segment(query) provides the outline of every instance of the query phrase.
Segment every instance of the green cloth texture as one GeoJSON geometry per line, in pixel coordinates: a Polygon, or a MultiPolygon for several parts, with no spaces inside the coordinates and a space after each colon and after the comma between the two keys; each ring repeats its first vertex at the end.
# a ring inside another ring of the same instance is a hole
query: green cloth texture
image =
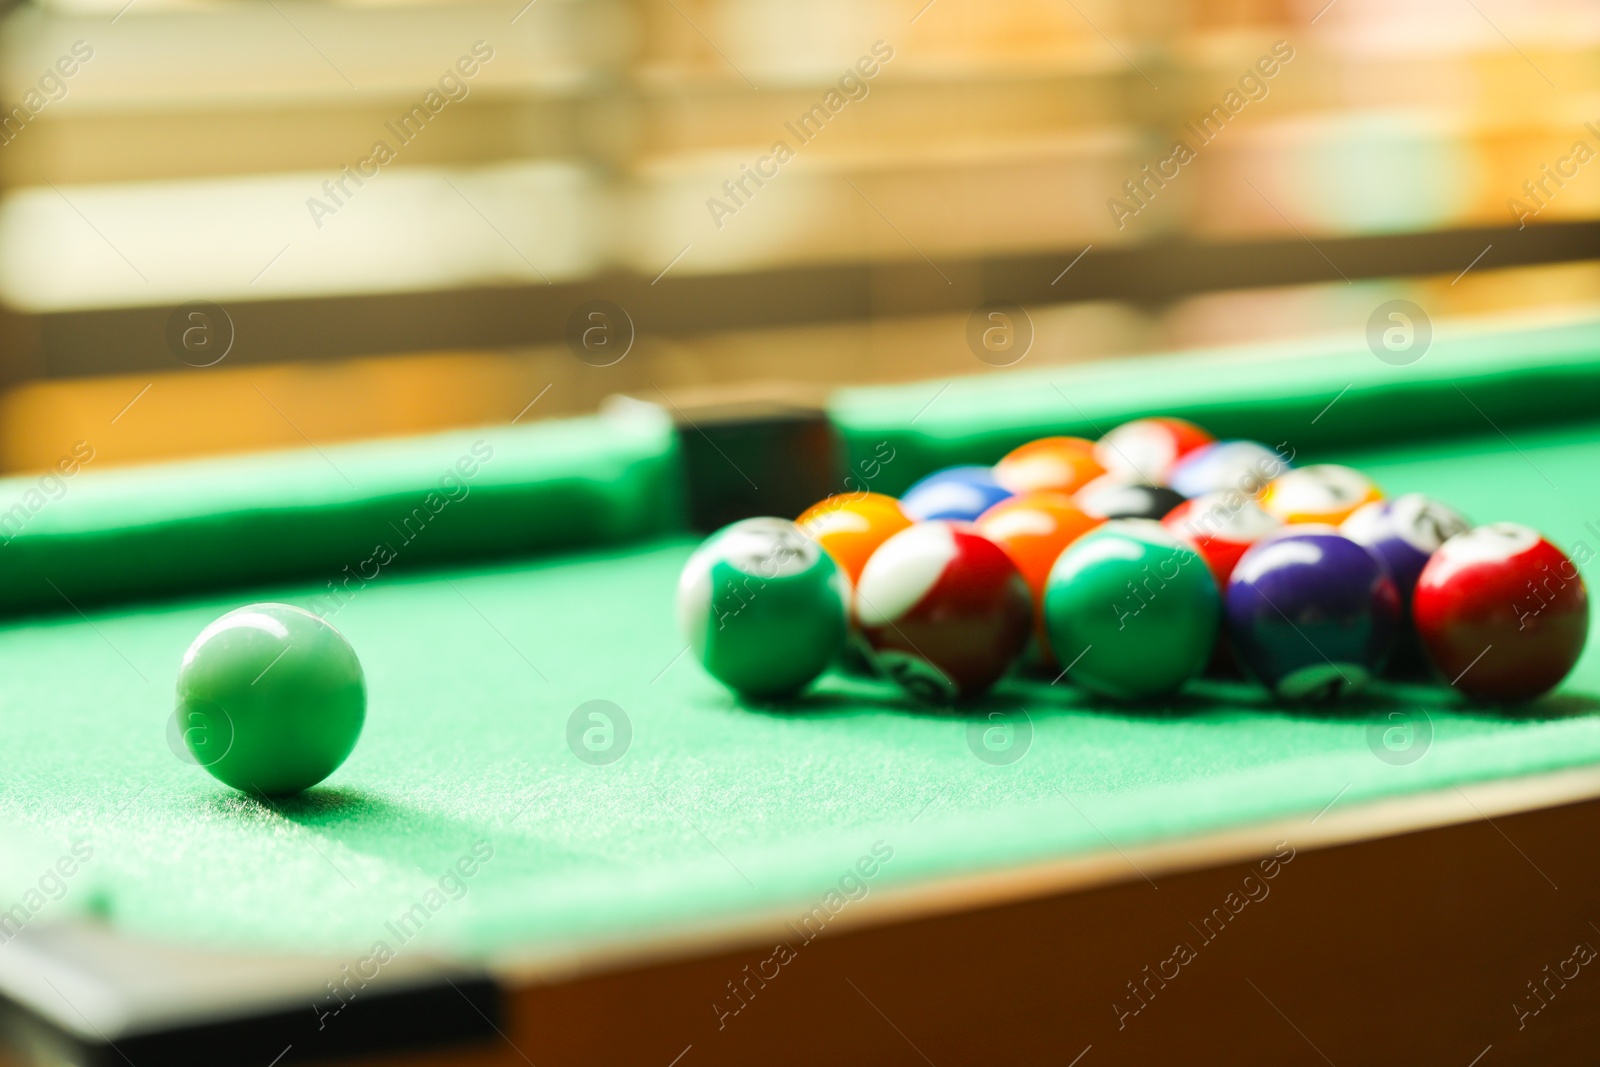
{"type": "MultiPolygon", "coordinates": [[[[1441,687],[1386,687],[1366,703],[1322,710],[1280,708],[1255,686],[1202,683],[1169,702],[1133,708],[1104,703],[1068,686],[1009,680],[989,703],[962,715],[916,709],[886,686],[832,674],[803,698],[776,709],[743,705],[700,670],[674,626],[673,588],[692,541],[671,537],[522,559],[386,575],[355,592],[332,618],[363,659],[370,695],[365,731],[350,759],[326,783],[297,798],[266,803],[233,792],[170,752],[166,738],[180,656],[205,623],[251,599],[307,604],[323,589],[315,580],[10,622],[0,626],[0,745],[8,755],[0,802],[0,868],[24,872],[24,887],[75,839],[93,854],[31,921],[89,910],[130,931],[207,944],[330,952],[354,966],[380,940],[394,953],[430,951],[486,956],[620,944],[760,913],[801,918],[826,901],[879,840],[892,854],[866,883],[869,895],[893,886],[1283,818],[1310,820],[1325,808],[1600,761],[1600,658],[1592,648],[1560,693],[1514,716],[1463,708],[1441,687]],[[605,766],[579,759],[568,743],[575,711],[594,699],[620,706],[632,730],[628,751],[605,766]],[[970,738],[991,709],[1028,711],[1033,737],[1022,759],[1002,765],[975,757],[970,738]],[[1401,766],[1378,759],[1370,745],[1395,710],[1428,713],[1432,740],[1419,760],[1401,766]]],[[[1481,521],[1524,520],[1566,546],[1600,546],[1600,504],[1589,490],[1600,455],[1600,424],[1587,422],[1471,435],[1367,449],[1358,437],[1319,458],[1356,463],[1391,493],[1430,491],[1481,521]]]]}
{"type": "Polygon", "coordinates": [[[344,596],[374,574],[446,561],[610,544],[682,529],[682,489],[675,435],[664,419],[612,417],[493,427],[430,436],[110,470],[89,469],[44,486],[35,475],[0,480],[0,614],[14,614],[154,597],[287,578],[319,578],[329,597],[344,596]]]}
{"type": "Polygon", "coordinates": [[[1074,366],[1012,370],[969,378],[839,391],[830,403],[830,416],[843,443],[846,485],[896,495],[933,469],[956,464],[991,463],[1028,440],[1057,433],[1095,439],[1125,420],[1165,414],[1192,419],[1221,439],[1252,439],[1273,447],[1285,442],[1298,452],[1482,433],[1492,425],[1508,429],[1589,417],[1600,411],[1600,320],[1538,329],[1438,332],[1417,362],[1395,366],[1378,359],[1359,336],[1213,352],[1142,357],[1074,366]]]}

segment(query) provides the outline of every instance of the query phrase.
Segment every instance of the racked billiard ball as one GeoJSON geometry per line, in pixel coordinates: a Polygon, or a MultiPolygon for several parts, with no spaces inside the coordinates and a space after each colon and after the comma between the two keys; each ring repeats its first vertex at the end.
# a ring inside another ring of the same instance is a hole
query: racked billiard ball
{"type": "Polygon", "coordinates": [[[1070,680],[1102,695],[1122,700],[1152,699],[1172,693],[1201,671],[1213,652],[1219,627],[1220,603],[1215,581],[1192,545],[1150,520],[1118,520],[1107,522],[1076,540],[1060,555],[1049,576],[1044,597],[1045,622],[1057,660],[1067,664],[1070,680]]]}
{"type": "Polygon", "coordinates": [[[1036,598],[1041,596],[1051,567],[1067,545],[1100,524],[1101,520],[1083,512],[1068,495],[1056,492],[1041,491],[1021,494],[1000,502],[983,513],[974,525],[979,532],[1001,547],[1013,561],[1036,598]]]}
{"type": "Polygon", "coordinates": [[[1029,442],[1013,450],[996,463],[993,469],[995,480],[1005,489],[1018,494],[1037,491],[1052,491],[1069,494],[1073,493],[1106,471],[1094,456],[1094,444],[1083,438],[1064,436],[1052,436],[1029,442]]]}
{"type": "Polygon", "coordinates": [[[859,581],[861,572],[872,553],[891,536],[910,526],[912,521],[893,497],[875,493],[852,493],[831,496],[808,508],[796,521],[797,526],[820,545],[833,559],[853,585],[859,581]]]}
{"type": "Polygon", "coordinates": [[[302,608],[276,603],[260,603],[230,611],[204,628],[184,654],[177,680],[177,715],[184,743],[197,762],[217,779],[241,791],[270,797],[298,793],[322,781],[343,763],[356,745],[364,722],[366,695],[363,670],[347,639],[328,622],[302,608]]]}
{"type": "Polygon", "coordinates": [[[925,477],[910,487],[901,498],[900,505],[905,514],[915,521],[940,520],[970,521],[1012,493],[997,482],[990,467],[969,465],[944,468],[925,477]]]}
{"type": "Polygon", "coordinates": [[[1340,524],[1340,532],[1375,554],[1384,562],[1396,584],[1404,608],[1408,609],[1416,582],[1428,560],[1447,540],[1470,529],[1470,523],[1457,511],[1445,504],[1419,493],[1408,493],[1391,500],[1370,502],[1359,508],[1340,524]]]}
{"type": "Polygon", "coordinates": [[[1232,647],[1245,668],[1283,699],[1308,702],[1333,699],[1364,686],[1382,667],[1394,643],[1400,611],[1399,595],[1380,559],[1327,525],[1290,526],[1252,545],[1234,567],[1225,595],[1225,614],[1232,647]]]}
{"type": "MultiPolygon", "coordinates": [[[[848,580],[852,591],[872,553],[890,537],[912,525],[895,498],[876,493],[851,493],[831,496],[807,509],[796,521],[797,526],[820,545],[834,560],[848,580]]],[[[872,676],[877,672],[858,628],[852,624],[838,666],[849,674],[872,676]]]]}
{"type": "Polygon", "coordinates": [[[1006,552],[966,523],[938,521],[917,524],[889,538],[868,561],[855,595],[856,620],[873,649],[877,666],[917,699],[939,705],[980,695],[999,679],[1026,644],[1030,630],[1030,600],[1025,582],[1006,552]]]}
{"type": "Polygon", "coordinates": [[[1153,484],[1165,484],[1169,473],[1179,460],[1214,440],[1211,434],[1194,423],[1176,417],[1152,417],[1134,420],[1120,425],[1108,432],[1095,444],[1094,457],[1107,472],[1120,474],[1153,484]]]}
{"type": "Polygon", "coordinates": [[[1382,491],[1365,475],[1350,467],[1332,464],[1320,464],[1290,470],[1273,480],[1262,494],[1261,506],[1287,524],[1327,524],[1336,526],[1364,504],[1384,498],[1382,491]]]}
{"type": "Polygon", "coordinates": [[[1512,702],[1530,700],[1552,689],[1569,673],[1583,651],[1589,627],[1587,588],[1574,562],[1535,530],[1515,523],[1493,523],[1450,538],[1434,553],[1422,570],[1413,595],[1413,619],[1428,654],[1445,681],[1476,700],[1512,702]]]}
{"type": "Polygon", "coordinates": [[[1239,560],[1252,545],[1281,528],[1283,524],[1242,493],[1235,491],[1218,491],[1188,500],[1177,506],[1162,519],[1162,524],[1175,533],[1188,539],[1196,546],[1216,580],[1220,589],[1225,590],[1227,582],[1239,560]]]}
{"type": "Polygon", "coordinates": [[[1100,519],[1142,519],[1161,520],[1187,498],[1170,488],[1132,480],[1121,474],[1107,474],[1086,485],[1074,496],[1074,500],[1085,513],[1100,519]]]}
{"type": "MultiPolygon", "coordinates": [[[[1245,493],[1236,489],[1208,493],[1184,502],[1162,519],[1163,525],[1195,545],[1224,595],[1234,567],[1252,545],[1282,528],[1283,523],[1267,513],[1245,493]]],[[[1213,674],[1236,675],[1239,668],[1226,639],[1225,628],[1219,628],[1219,636],[1208,671],[1213,674]]]]}
{"type": "Polygon", "coordinates": [[[1257,497],[1267,484],[1290,469],[1290,464],[1277,452],[1257,442],[1244,440],[1231,440],[1211,443],[1191,451],[1178,461],[1169,473],[1166,484],[1190,498],[1213,492],[1236,491],[1251,497],[1257,497]]]}
{"type": "Polygon", "coordinates": [[[1036,636],[1040,639],[1044,662],[1049,662],[1048,640],[1044,630],[1042,606],[1045,587],[1052,567],[1063,550],[1075,540],[1100,524],[1101,520],[1088,515],[1076,506],[1071,497],[1059,492],[1040,491],[1021,494],[1000,502],[982,514],[975,524],[978,531],[1001,547],[1017,567],[1029,589],[1034,609],[1036,636]]]}
{"type": "Polygon", "coordinates": [[[1367,548],[1384,562],[1394,580],[1401,600],[1400,632],[1390,666],[1394,674],[1412,676],[1429,674],[1428,663],[1411,616],[1412,596],[1418,577],[1431,555],[1449,538],[1470,529],[1470,523],[1450,507],[1421,494],[1412,493],[1390,500],[1373,501],[1359,508],[1340,524],[1340,532],[1367,548]]]}
{"type": "Polygon", "coordinates": [[[833,559],[791,521],[761,516],[736,522],[712,534],[692,553],[681,573],[677,593],[677,613],[682,634],[708,673],[739,694],[764,700],[790,695],[816,678],[843,649],[847,630],[847,583],[833,559]]]}

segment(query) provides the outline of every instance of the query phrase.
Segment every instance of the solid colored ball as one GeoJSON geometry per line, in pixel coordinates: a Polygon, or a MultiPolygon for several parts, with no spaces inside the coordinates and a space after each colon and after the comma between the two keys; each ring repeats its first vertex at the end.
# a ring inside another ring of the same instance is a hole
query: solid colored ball
{"type": "Polygon", "coordinates": [[[1457,511],[1445,504],[1419,493],[1409,493],[1388,501],[1374,501],[1360,507],[1340,524],[1340,532],[1377,555],[1386,565],[1405,606],[1409,606],[1416,582],[1428,560],[1447,540],[1470,529],[1470,523],[1457,511]]]}
{"type": "Polygon", "coordinates": [[[1590,622],[1586,586],[1574,562],[1536,531],[1520,524],[1494,523],[1453,537],[1431,556],[1418,579],[1413,598],[1413,619],[1431,661],[1447,682],[1474,699],[1495,703],[1531,700],[1555,687],[1572,669],[1584,649],[1590,622]]]}
{"type": "Polygon", "coordinates": [[[1217,441],[1194,450],[1175,463],[1166,480],[1172,488],[1191,498],[1213,492],[1236,491],[1255,498],[1267,484],[1290,469],[1290,464],[1278,453],[1264,445],[1250,440],[1217,441]]]}
{"type": "Polygon", "coordinates": [[[974,524],[979,532],[1002,548],[1012,560],[1036,598],[1041,596],[1051,568],[1067,545],[1100,524],[1102,520],[1088,515],[1078,508],[1070,496],[1058,492],[1041,491],[1022,494],[1003,501],[984,512],[974,524]]]}
{"type": "Polygon", "coordinates": [[[994,478],[1003,487],[1016,494],[1045,490],[1071,494],[1106,471],[1095,458],[1093,443],[1083,438],[1064,436],[1052,436],[1033,441],[1016,448],[1001,459],[993,469],[994,478]]]}
{"type": "Polygon", "coordinates": [[[1331,464],[1319,464],[1288,471],[1270,483],[1261,497],[1261,506],[1287,524],[1306,523],[1338,525],[1364,504],[1384,498],[1382,491],[1365,475],[1350,467],[1331,464]]]}
{"type": "Polygon", "coordinates": [[[677,612],[682,634],[708,673],[738,693],[760,700],[790,695],[817,677],[843,649],[847,632],[846,581],[832,558],[792,522],[778,518],[751,518],[724,527],[700,545],[685,564],[677,590],[677,612]]]}
{"type": "Polygon", "coordinates": [[[215,778],[236,789],[257,795],[278,796],[300,792],[328,778],[354,750],[365,719],[366,691],[362,666],[346,638],[328,622],[301,608],[276,603],[260,603],[230,611],[204,628],[184,654],[177,682],[178,716],[186,748],[215,778]]]}
{"type": "Polygon", "coordinates": [[[1154,417],[1130,421],[1111,430],[1095,443],[1094,457],[1107,472],[1127,475],[1152,484],[1165,484],[1169,473],[1178,461],[1197,449],[1214,441],[1213,435],[1194,423],[1174,417],[1154,417]]]}
{"type": "Polygon", "coordinates": [[[1100,519],[1143,519],[1160,520],[1187,498],[1169,488],[1131,480],[1124,474],[1107,474],[1083,487],[1073,499],[1085,513],[1100,519]]]}
{"type": "Polygon", "coordinates": [[[1043,628],[1043,595],[1051,569],[1063,550],[1079,537],[1100,524],[1101,520],[1087,515],[1076,506],[1071,497],[1059,492],[1041,491],[1022,494],[1003,501],[983,513],[975,523],[977,530],[1002,548],[1017,567],[1029,589],[1034,608],[1036,634],[1048,645],[1043,628]]]}
{"type": "Polygon", "coordinates": [[[1026,644],[1030,630],[1030,601],[1026,584],[1005,551],[966,524],[937,521],[918,524],[891,537],[869,560],[859,584],[854,607],[858,624],[873,649],[877,665],[917,699],[931,703],[947,703],[980,695],[999,679],[1026,644]]]}
{"type": "Polygon", "coordinates": [[[831,496],[807,509],[796,521],[796,525],[822,547],[842,570],[854,586],[869,557],[887,538],[912,525],[895,498],[875,493],[851,493],[831,496]]]}
{"type": "Polygon", "coordinates": [[[900,502],[904,514],[917,521],[938,520],[970,521],[1012,493],[997,482],[991,468],[982,466],[956,466],[942,469],[923,478],[906,491],[900,502]]]}
{"type": "Polygon", "coordinates": [[[1281,698],[1295,701],[1324,701],[1361,688],[1381,669],[1394,644],[1400,612],[1399,597],[1393,581],[1379,559],[1329,526],[1288,527],[1249,548],[1233,570],[1224,599],[1229,637],[1240,662],[1281,698]]]}
{"type": "Polygon", "coordinates": [[[1192,546],[1156,522],[1145,520],[1110,521],[1076,540],[1060,555],[1049,576],[1044,599],[1045,622],[1057,660],[1068,664],[1070,679],[1088,689],[1119,700],[1151,699],[1171,694],[1202,670],[1211,655],[1218,632],[1221,602],[1212,576],[1192,546]]]}
{"type": "Polygon", "coordinates": [[[1252,545],[1280,529],[1283,524],[1240,491],[1217,491],[1183,502],[1162,518],[1162,524],[1175,533],[1186,538],[1196,546],[1216,580],[1220,590],[1225,590],[1227,582],[1239,560],[1252,545]]]}

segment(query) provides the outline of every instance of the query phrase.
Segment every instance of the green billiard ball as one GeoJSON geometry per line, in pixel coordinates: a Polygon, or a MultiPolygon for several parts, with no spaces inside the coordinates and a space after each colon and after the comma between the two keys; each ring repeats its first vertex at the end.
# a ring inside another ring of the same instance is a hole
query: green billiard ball
{"type": "Polygon", "coordinates": [[[1047,580],[1043,603],[1046,628],[1056,659],[1071,666],[1070,679],[1096,693],[1122,700],[1152,699],[1170,694],[1200,672],[1212,654],[1220,625],[1221,605],[1214,578],[1193,546],[1152,520],[1132,519],[1109,521],[1066,547],[1054,565],[1047,580]]]}
{"type": "Polygon", "coordinates": [[[780,518],[755,518],[739,521],[713,534],[690,556],[681,575],[677,597],[678,616],[683,635],[708,672],[736,692],[755,698],[774,698],[792,693],[816,678],[843,649],[847,638],[846,581],[831,557],[793,523],[780,518]]]}
{"type": "Polygon", "coordinates": [[[236,609],[215,620],[198,635],[183,657],[177,682],[178,718],[186,748],[214,777],[240,791],[267,796],[294,794],[318,784],[339,767],[353,750],[364,723],[366,696],[363,670],[347,639],[328,622],[298,607],[264,602],[236,609]]]}

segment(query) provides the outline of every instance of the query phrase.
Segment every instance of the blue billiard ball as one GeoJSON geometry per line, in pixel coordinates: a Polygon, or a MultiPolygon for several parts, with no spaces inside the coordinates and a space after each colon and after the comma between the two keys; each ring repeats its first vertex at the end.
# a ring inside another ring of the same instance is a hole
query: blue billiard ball
{"type": "Polygon", "coordinates": [[[997,483],[989,466],[954,466],[939,470],[923,478],[906,491],[900,502],[903,511],[915,521],[940,520],[972,521],[991,506],[1013,495],[997,483]]]}
{"type": "Polygon", "coordinates": [[[1256,496],[1271,481],[1288,470],[1290,465],[1276,452],[1264,445],[1248,440],[1229,440],[1205,445],[1180,459],[1167,476],[1167,485],[1190,498],[1213,492],[1237,491],[1249,496],[1256,496]]]}
{"type": "Polygon", "coordinates": [[[1240,662],[1280,697],[1289,700],[1325,700],[1362,687],[1382,667],[1395,642],[1401,602],[1393,580],[1380,559],[1330,526],[1292,526],[1253,545],[1240,559],[1230,578],[1225,598],[1225,615],[1230,641],[1240,662]]]}

